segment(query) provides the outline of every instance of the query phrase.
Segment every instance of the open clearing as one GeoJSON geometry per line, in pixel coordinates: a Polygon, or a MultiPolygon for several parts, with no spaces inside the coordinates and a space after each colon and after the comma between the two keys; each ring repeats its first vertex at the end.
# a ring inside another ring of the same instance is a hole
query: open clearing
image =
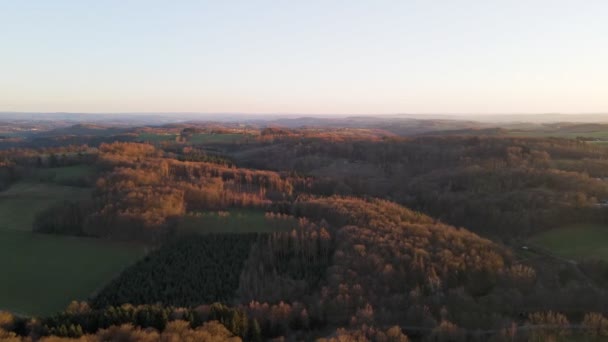
{"type": "Polygon", "coordinates": [[[177,134],[171,134],[149,133],[140,133],[138,137],[139,141],[150,142],[156,142],[171,141],[175,141],[177,134]]]}
{"type": "Polygon", "coordinates": [[[298,221],[292,217],[277,219],[268,219],[263,211],[249,210],[232,210],[221,215],[216,212],[195,213],[184,216],[180,222],[178,229],[182,232],[203,233],[201,234],[214,233],[266,233],[278,231],[288,231],[298,226],[298,221]]]}
{"type": "Polygon", "coordinates": [[[83,300],[100,288],[114,276],[145,254],[144,246],[113,243],[90,238],[81,238],[31,233],[26,231],[0,230],[0,268],[4,274],[0,283],[0,309],[6,309],[20,314],[35,315],[46,315],[64,309],[71,300],[83,300]]]}
{"type": "Polygon", "coordinates": [[[578,260],[593,258],[608,261],[608,226],[589,224],[579,224],[577,225],[571,225],[547,231],[539,234],[530,239],[531,244],[544,248],[561,257],[578,260]]]}
{"type": "Polygon", "coordinates": [[[234,143],[244,141],[248,138],[251,138],[251,136],[242,134],[234,133],[225,133],[221,134],[209,133],[197,133],[199,134],[194,134],[187,140],[191,143],[196,144],[206,144],[221,143],[234,143]]]}
{"type": "Polygon", "coordinates": [[[33,221],[36,214],[46,209],[55,203],[65,200],[77,200],[87,198],[90,193],[91,189],[66,186],[62,186],[48,183],[38,183],[20,182],[13,185],[8,189],[0,193],[0,230],[14,230],[31,231],[33,221]]]}
{"type": "Polygon", "coordinates": [[[557,137],[562,138],[575,139],[578,137],[593,138],[595,139],[608,140],[608,131],[604,130],[591,131],[583,132],[559,131],[555,131],[551,130],[549,131],[537,130],[513,130],[509,132],[509,135],[527,137],[557,137]]]}
{"type": "Polygon", "coordinates": [[[48,168],[44,168],[36,169],[30,177],[31,178],[38,181],[48,182],[52,182],[61,184],[74,181],[80,179],[84,179],[92,177],[97,173],[93,166],[85,165],[75,165],[71,166],[48,168]]]}
{"type": "Polygon", "coordinates": [[[40,234],[31,233],[32,223],[36,214],[57,202],[87,198],[91,189],[65,186],[49,183],[18,182],[0,194],[0,268],[3,274],[0,284],[0,310],[9,310],[21,314],[42,315],[61,310],[72,300],[85,299],[123,269],[144,255],[146,247],[139,245],[118,244],[96,239],[40,234]]]}

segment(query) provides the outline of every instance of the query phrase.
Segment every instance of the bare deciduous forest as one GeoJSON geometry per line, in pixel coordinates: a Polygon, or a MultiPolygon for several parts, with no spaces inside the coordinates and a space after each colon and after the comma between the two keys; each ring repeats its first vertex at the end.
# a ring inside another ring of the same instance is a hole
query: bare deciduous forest
{"type": "MultiPolygon", "coordinates": [[[[78,134],[82,127],[72,127],[73,134],[9,139],[0,151],[1,212],[10,214],[15,227],[0,232],[8,237],[15,232],[48,239],[143,250],[90,285],[80,284],[86,296],[75,294],[70,305],[58,307],[51,301],[44,315],[5,308],[0,317],[1,338],[11,340],[115,340],[244,340],[397,341],[418,340],[445,341],[519,341],[576,338],[585,340],[606,338],[608,322],[608,257],[599,249],[568,254],[567,241],[558,244],[562,229],[579,229],[580,239],[608,239],[608,182],[608,148],[584,139],[514,136],[504,127],[488,135],[438,132],[415,137],[375,128],[295,128],[274,126],[241,128],[225,124],[193,124],[130,128],[113,135],[78,134]],[[17,202],[40,200],[31,219],[25,219],[17,202]]],[[[59,266],[70,267],[70,259],[64,260],[43,272],[62,272],[59,266]]],[[[12,273],[19,269],[24,256],[15,251],[12,273]]],[[[28,296],[27,292],[8,288],[3,296],[28,296]]],[[[46,299],[55,295],[39,283],[46,299]]],[[[100,254],[95,255],[96,263],[106,262],[100,254]]],[[[16,277],[8,282],[27,282],[16,277]]],[[[51,255],[71,252],[54,250],[51,255]]]]}

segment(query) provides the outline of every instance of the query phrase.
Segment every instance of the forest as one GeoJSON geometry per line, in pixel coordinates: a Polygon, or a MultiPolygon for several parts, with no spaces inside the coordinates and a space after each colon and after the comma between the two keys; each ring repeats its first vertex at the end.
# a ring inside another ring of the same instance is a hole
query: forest
{"type": "MultiPolygon", "coordinates": [[[[28,292],[19,290],[20,284],[33,283],[18,267],[30,257],[14,249],[11,276],[0,304],[0,341],[157,341],[161,340],[232,341],[520,341],[603,340],[608,338],[608,260],[601,248],[572,252],[567,249],[569,233],[608,242],[608,148],[587,139],[513,134],[502,128],[476,132],[439,132],[408,136],[379,127],[338,127],[244,126],[213,123],[139,127],[94,135],[88,127],[83,134],[59,138],[65,131],[0,146],[0,213],[13,219],[0,219],[0,233],[10,237],[18,233],[45,245],[52,258],[65,252],[66,260],[79,257],[68,249],[58,250],[53,246],[86,243],[105,251],[134,251],[102,274],[97,274],[69,299],[54,300],[43,312],[12,305],[7,297],[28,299],[28,292]],[[45,145],[40,138],[55,141],[45,145]],[[31,209],[21,203],[36,203],[31,209]]],[[[99,253],[77,277],[111,261],[99,253]]],[[[48,272],[66,272],[66,261],[48,263],[48,272]]],[[[56,295],[40,283],[45,298],[56,295]]],[[[70,292],[56,283],[57,292],[70,292]]]]}

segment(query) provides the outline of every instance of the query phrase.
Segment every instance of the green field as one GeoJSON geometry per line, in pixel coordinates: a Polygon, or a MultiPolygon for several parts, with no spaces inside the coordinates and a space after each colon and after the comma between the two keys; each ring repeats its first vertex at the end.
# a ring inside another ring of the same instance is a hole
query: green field
{"type": "Polygon", "coordinates": [[[514,131],[509,131],[509,135],[527,137],[555,137],[573,139],[580,137],[592,138],[604,140],[608,140],[608,131],[603,130],[599,131],[579,132],[557,131],[528,130],[512,130],[514,131]]]}
{"type": "Polygon", "coordinates": [[[588,224],[580,224],[578,225],[571,225],[547,231],[539,234],[530,239],[531,244],[544,248],[561,257],[577,260],[592,258],[608,261],[608,226],[588,224]]]}
{"type": "Polygon", "coordinates": [[[73,299],[85,299],[123,269],[145,254],[144,246],[112,243],[101,240],[53,235],[35,234],[31,232],[32,223],[36,214],[55,203],[65,200],[77,200],[90,196],[90,189],[65,186],[49,183],[20,182],[0,193],[0,268],[3,274],[0,284],[0,310],[8,310],[23,314],[47,314],[63,309],[73,299]]]}
{"type": "Polygon", "coordinates": [[[593,145],[605,147],[608,146],[608,140],[604,141],[590,141],[589,143],[593,144],[593,145]]]}
{"type": "Polygon", "coordinates": [[[96,170],[93,166],[87,165],[75,165],[71,166],[48,168],[40,168],[35,170],[29,178],[38,181],[58,183],[64,183],[76,180],[77,179],[82,179],[92,177],[96,174],[96,170]]]}
{"type": "Polygon", "coordinates": [[[226,143],[234,143],[243,141],[252,136],[242,134],[234,133],[214,134],[216,133],[197,133],[199,134],[194,134],[190,137],[188,139],[189,142],[195,144],[201,144],[226,143]]]}
{"type": "Polygon", "coordinates": [[[11,186],[10,188],[0,193],[0,230],[15,230],[30,231],[31,229],[35,214],[46,209],[55,203],[65,200],[77,200],[89,197],[91,189],[65,186],[49,183],[37,183],[21,182],[11,186]]]}
{"type": "Polygon", "coordinates": [[[176,134],[171,134],[149,133],[140,133],[138,137],[139,141],[152,142],[174,141],[178,135],[176,134]]]}
{"type": "Polygon", "coordinates": [[[183,217],[177,229],[182,232],[191,232],[207,234],[208,233],[263,233],[279,231],[288,231],[298,226],[298,222],[295,218],[277,219],[266,219],[264,211],[248,210],[231,210],[227,216],[222,216],[215,212],[209,212],[190,214],[183,217]]]}
{"type": "Polygon", "coordinates": [[[95,239],[36,234],[25,231],[0,230],[0,268],[3,274],[0,284],[0,310],[7,310],[26,315],[45,315],[64,309],[71,300],[85,299],[125,268],[144,255],[144,247],[106,242],[95,239]]]}

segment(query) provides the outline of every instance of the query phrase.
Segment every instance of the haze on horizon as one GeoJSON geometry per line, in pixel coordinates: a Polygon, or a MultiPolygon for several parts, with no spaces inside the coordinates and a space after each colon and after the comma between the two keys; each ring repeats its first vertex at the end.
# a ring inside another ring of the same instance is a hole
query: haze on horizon
{"type": "Polygon", "coordinates": [[[5,2],[0,7],[0,111],[31,112],[190,112],[349,114],[436,113],[608,113],[607,81],[608,77],[608,1],[528,1],[518,0],[501,2],[473,1],[317,1],[295,2],[261,1],[182,1],[177,4],[158,1],[117,1],[90,2],[60,0],[56,1],[5,2]]]}

